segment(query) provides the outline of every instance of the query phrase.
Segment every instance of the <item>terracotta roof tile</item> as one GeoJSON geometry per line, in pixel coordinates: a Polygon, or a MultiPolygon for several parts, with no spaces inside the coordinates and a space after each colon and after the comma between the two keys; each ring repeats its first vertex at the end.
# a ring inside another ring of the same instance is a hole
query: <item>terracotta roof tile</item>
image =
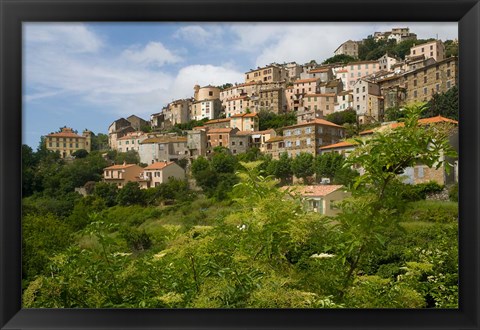
{"type": "Polygon", "coordinates": [[[354,143],[346,141],[342,141],[342,142],[321,147],[320,149],[323,150],[338,148],[349,147],[357,145],[357,143],[354,143]]]}
{"type": "Polygon", "coordinates": [[[323,119],[314,119],[312,121],[294,125],[284,127],[284,129],[297,127],[314,124],[321,125],[333,126],[334,127],[343,128],[343,127],[328,121],[323,119]]]}
{"type": "Polygon", "coordinates": [[[114,165],[103,169],[106,170],[123,169],[124,169],[134,166],[138,166],[135,164],[122,164],[118,165],[114,165]]]}
{"type": "Polygon", "coordinates": [[[294,192],[298,193],[303,196],[320,197],[326,196],[327,195],[343,187],[342,185],[317,185],[313,186],[299,186],[287,187],[290,188],[294,192]]]}
{"type": "Polygon", "coordinates": [[[144,168],[144,170],[160,170],[168,166],[173,164],[175,162],[158,162],[151,164],[144,168]]]}

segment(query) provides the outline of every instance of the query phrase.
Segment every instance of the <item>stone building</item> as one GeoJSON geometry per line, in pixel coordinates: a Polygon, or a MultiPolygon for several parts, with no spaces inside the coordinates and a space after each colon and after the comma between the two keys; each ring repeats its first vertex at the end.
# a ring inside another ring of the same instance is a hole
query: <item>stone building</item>
{"type": "Polygon", "coordinates": [[[359,42],[350,40],[348,40],[340,45],[334,52],[335,55],[346,55],[351,56],[357,58],[358,54],[359,42]]]}
{"type": "Polygon", "coordinates": [[[91,137],[92,133],[88,130],[83,131],[82,135],[76,134],[72,129],[65,126],[66,127],[61,128],[60,132],[53,133],[53,132],[45,136],[45,147],[49,150],[56,152],[58,151],[61,158],[65,158],[71,156],[75,151],[83,149],[90,153],[91,149],[91,137]]]}
{"type": "Polygon", "coordinates": [[[285,147],[284,137],[282,136],[275,136],[265,141],[265,146],[263,150],[261,151],[266,155],[271,155],[273,160],[274,159],[279,159],[280,155],[285,152],[286,152],[285,147]]]}
{"type": "Polygon", "coordinates": [[[150,164],[161,161],[165,161],[169,162],[189,157],[190,152],[187,146],[187,137],[171,136],[153,136],[141,141],[139,149],[140,162],[147,164],[150,164]]]}
{"type": "Polygon", "coordinates": [[[244,132],[247,134],[241,134],[243,133],[239,131],[234,134],[231,135],[229,141],[229,145],[228,147],[232,153],[233,155],[244,153],[248,151],[252,146],[252,139],[251,132],[244,132]]]}
{"type": "Polygon", "coordinates": [[[202,87],[198,85],[194,85],[194,97],[190,105],[189,116],[190,114],[190,120],[200,120],[205,118],[212,119],[217,119],[222,109],[222,104],[220,100],[220,88],[210,85],[202,87]]]}
{"type": "Polygon", "coordinates": [[[286,81],[287,77],[287,70],[283,67],[277,64],[273,63],[269,65],[261,68],[259,66],[257,69],[251,70],[245,73],[245,83],[252,82],[271,82],[286,81]]]}
{"type": "Polygon", "coordinates": [[[321,119],[315,119],[311,121],[286,127],[283,128],[283,132],[286,152],[292,157],[296,156],[301,152],[305,152],[310,153],[315,156],[320,153],[320,147],[338,142],[345,137],[345,128],[325,120],[321,119]]]}
{"type": "Polygon", "coordinates": [[[441,40],[435,40],[430,42],[421,44],[419,45],[415,45],[411,47],[409,56],[419,56],[423,55],[426,58],[432,58],[437,62],[441,61],[445,59],[445,46],[441,40]]]}
{"type": "Polygon", "coordinates": [[[455,57],[449,57],[449,58],[414,71],[408,72],[403,75],[403,84],[407,92],[405,102],[408,104],[418,102],[425,102],[430,100],[435,93],[444,93],[454,86],[458,84],[458,59],[455,57]]]}
{"type": "Polygon", "coordinates": [[[206,129],[195,129],[187,131],[187,147],[189,151],[189,157],[194,160],[200,156],[206,156],[207,150],[207,140],[206,129]]]}
{"type": "Polygon", "coordinates": [[[217,128],[213,129],[209,129],[206,133],[207,137],[207,153],[210,153],[212,149],[219,146],[228,148],[230,145],[230,137],[238,132],[240,130],[237,128],[217,128]]]}

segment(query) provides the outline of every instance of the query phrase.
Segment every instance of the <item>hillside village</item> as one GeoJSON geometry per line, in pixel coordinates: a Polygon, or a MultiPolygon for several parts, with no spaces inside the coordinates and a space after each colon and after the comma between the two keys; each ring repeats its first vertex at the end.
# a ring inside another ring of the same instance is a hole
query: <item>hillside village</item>
{"type": "MultiPolygon", "coordinates": [[[[318,64],[314,61],[302,64],[293,62],[280,64],[274,63],[245,72],[244,82],[234,84],[227,82],[222,86],[193,86],[193,97],[171,101],[160,112],[152,114],[148,121],[135,115],[115,120],[108,128],[108,149],[120,152],[137,152],[141,163],[149,166],[144,168],[130,164],[115,164],[105,169],[104,180],[121,187],[130,181],[136,181],[144,188],[160,184],[163,180],[153,180],[149,168],[182,160],[189,163],[201,156],[207,157],[218,147],[228,148],[233,155],[245,153],[254,148],[273,159],[279,159],[284,152],[292,159],[302,153],[308,153],[315,156],[330,152],[348,155],[357,145],[347,136],[346,127],[327,120],[334,114],[354,111],[358,127],[379,127],[358,132],[358,136],[365,138],[381,127],[392,126],[393,122],[387,122],[386,110],[393,108],[400,109],[406,105],[430,101],[434,96],[448,91],[458,84],[458,58],[454,56],[447,57],[444,42],[435,39],[416,41],[416,35],[407,28],[397,28],[386,32],[377,32],[369,38],[376,41],[383,40],[392,45],[408,40],[413,41],[408,53],[402,59],[387,52],[375,60],[359,60],[359,49],[369,40],[355,41],[349,40],[338,46],[331,59],[352,59],[347,63],[318,64]],[[259,130],[259,117],[261,113],[289,115],[297,122],[283,127],[259,130]],[[131,172],[123,177],[114,171],[131,172]],[[190,125],[192,129],[180,130],[176,128],[190,125]]],[[[91,132],[85,130],[81,136],[74,133],[71,128],[65,127],[60,132],[48,134],[45,139],[47,149],[60,152],[62,158],[70,156],[79,149],[91,150],[91,132]]],[[[447,175],[443,169],[432,169],[420,165],[407,171],[408,182],[415,183],[434,181],[442,185],[455,182],[457,172],[447,175]]],[[[423,123],[456,122],[448,118],[439,116],[423,119],[423,123]]],[[[185,176],[177,171],[175,177],[180,178],[185,176]]],[[[451,140],[456,149],[456,135],[451,140]]]]}
{"type": "Polygon", "coordinates": [[[457,41],[421,40],[407,28],[396,28],[358,41],[346,40],[323,63],[274,63],[247,71],[242,82],[226,82],[220,86],[192,86],[192,97],[174,100],[146,119],[137,115],[116,119],[105,130],[106,134],[66,126],[43,137],[37,151],[22,145],[22,298],[23,308],[450,308],[458,308],[458,76],[457,41]]]}

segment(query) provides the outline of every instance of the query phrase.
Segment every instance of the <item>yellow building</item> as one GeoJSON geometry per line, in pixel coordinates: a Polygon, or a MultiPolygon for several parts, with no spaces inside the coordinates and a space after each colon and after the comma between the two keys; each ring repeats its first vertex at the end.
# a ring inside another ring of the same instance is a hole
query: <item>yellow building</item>
{"type": "Polygon", "coordinates": [[[89,152],[91,151],[91,132],[87,130],[83,131],[82,135],[77,134],[71,129],[73,128],[63,127],[60,132],[51,133],[45,136],[46,149],[56,152],[57,150],[60,154],[60,158],[64,158],[72,155],[75,151],[83,149],[89,152]]]}

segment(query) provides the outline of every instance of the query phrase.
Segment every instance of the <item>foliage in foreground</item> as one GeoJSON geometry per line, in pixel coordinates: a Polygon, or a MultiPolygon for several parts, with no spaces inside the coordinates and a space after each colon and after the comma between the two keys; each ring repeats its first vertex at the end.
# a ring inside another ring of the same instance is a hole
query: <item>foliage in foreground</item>
{"type": "Polygon", "coordinates": [[[334,219],[304,210],[302,201],[277,188],[278,182],[271,177],[262,175],[260,162],[235,164],[227,155],[218,156],[217,162],[202,161],[196,164],[198,173],[215,168],[226,172],[236,168],[236,183],[232,184],[231,200],[220,203],[200,197],[163,206],[119,205],[109,207],[97,201],[98,195],[84,205],[89,206],[82,229],[61,225],[58,217],[47,212],[29,217],[25,231],[27,247],[23,266],[30,268],[23,293],[24,307],[155,308],[364,308],[458,308],[458,209],[455,202],[409,201],[402,200],[402,186],[396,177],[400,170],[416,161],[435,164],[439,152],[448,152],[438,131],[418,128],[416,112],[412,110],[411,121],[407,121],[404,128],[377,136],[363,143],[356,160],[365,170],[353,187],[353,196],[340,204],[341,211],[334,219]],[[420,147],[433,139],[436,144],[426,152],[420,147]],[[41,236],[34,235],[41,227],[52,228],[41,236]],[[60,246],[45,243],[63,239],[60,246]],[[406,132],[416,138],[413,143],[405,136],[406,132]],[[33,252],[42,251],[38,260],[33,252]]]}

